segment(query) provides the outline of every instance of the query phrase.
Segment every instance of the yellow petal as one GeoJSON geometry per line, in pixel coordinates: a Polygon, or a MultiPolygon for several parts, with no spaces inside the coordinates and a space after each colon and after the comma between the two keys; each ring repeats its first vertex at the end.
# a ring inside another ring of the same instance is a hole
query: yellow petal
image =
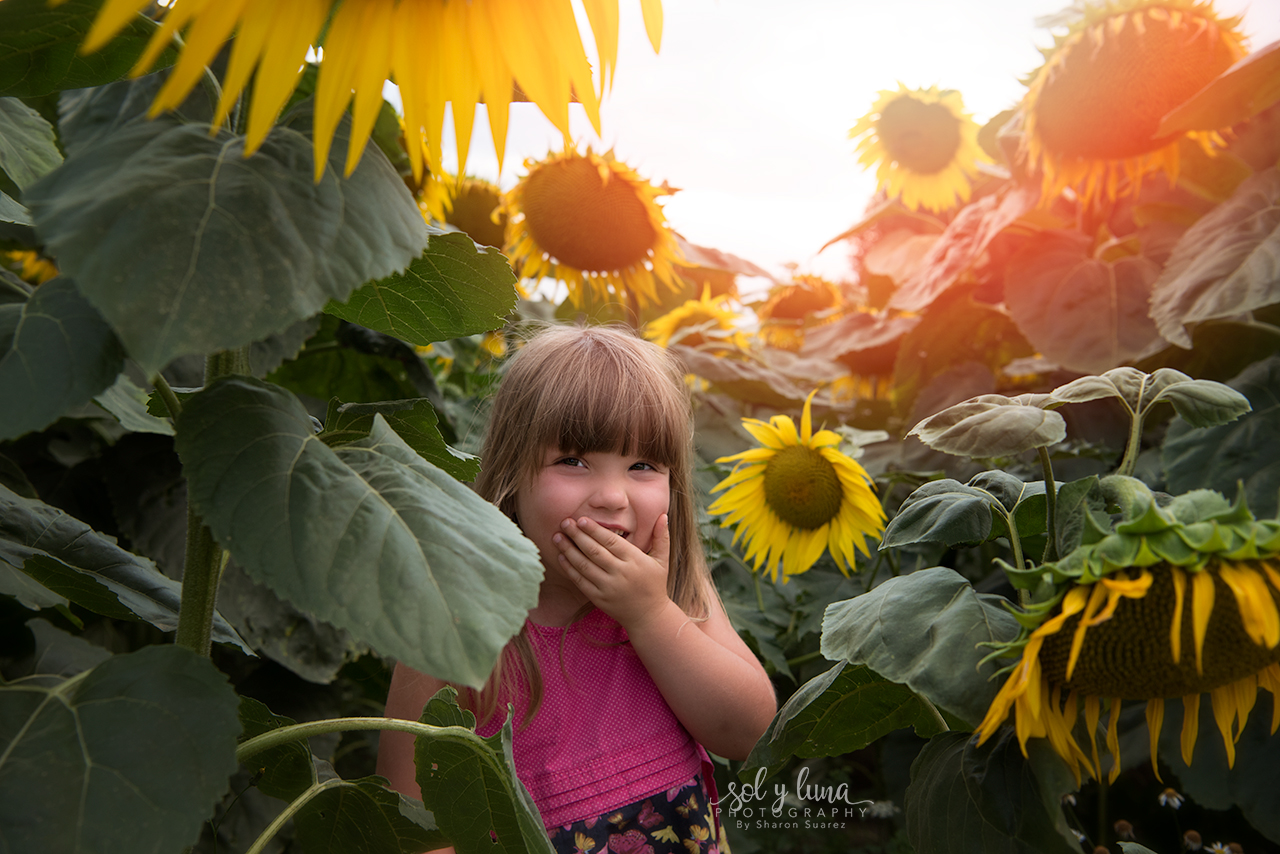
{"type": "Polygon", "coordinates": [[[663,29],[663,11],[660,0],[640,0],[647,34],[654,52],[659,52],[663,29]]]}
{"type": "Polygon", "coordinates": [[[806,398],[802,413],[801,427],[799,440],[803,444],[808,445],[812,435],[811,401],[817,390],[815,388],[806,398]]]}
{"type": "Polygon", "coordinates": [[[1259,672],[1257,676],[1259,687],[1266,689],[1272,694],[1272,717],[1270,733],[1274,735],[1280,726],[1280,664],[1273,663],[1259,672]]]}
{"type": "Polygon", "coordinates": [[[1174,594],[1174,606],[1170,631],[1171,653],[1172,662],[1177,665],[1180,661],[1182,639],[1181,634],[1186,583],[1186,577],[1182,570],[1175,566],[1171,566],[1170,570],[1174,594]]]}
{"type": "Polygon", "coordinates": [[[1122,702],[1120,698],[1111,698],[1111,706],[1107,730],[1107,747],[1112,756],[1113,764],[1107,780],[1113,784],[1119,775],[1121,768],[1121,761],[1118,737],[1118,723],[1122,702]]]}
{"type": "Polygon", "coordinates": [[[107,0],[100,10],[79,50],[82,55],[97,51],[117,34],[144,9],[150,5],[150,0],[107,0]]]}
{"type": "Polygon", "coordinates": [[[1181,734],[1181,753],[1183,761],[1186,765],[1190,766],[1198,734],[1198,720],[1201,701],[1201,694],[1194,694],[1183,697],[1184,710],[1183,723],[1181,734]]]}
{"type": "Polygon", "coordinates": [[[599,69],[599,93],[602,97],[605,92],[611,89],[617,56],[619,27],[619,13],[617,0],[584,0],[583,6],[595,39],[599,69]]]}
{"type": "Polygon", "coordinates": [[[1087,604],[1074,634],[1066,671],[1066,679],[1070,680],[1079,656],[1088,627],[1092,625],[1091,620],[1092,615],[1096,612],[1106,597],[1106,588],[1099,584],[1094,584],[1087,604]]]}
{"type": "Polygon", "coordinates": [[[318,36],[330,10],[328,0],[276,0],[270,5],[274,14],[257,68],[247,126],[245,156],[255,152],[264,140],[294,89],[302,72],[308,48],[318,36]]]}
{"type": "Polygon", "coordinates": [[[1146,718],[1149,732],[1150,756],[1153,771],[1158,781],[1163,782],[1160,776],[1157,762],[1159,737],[1162,726],[1164,711],[1164,700],[1160,698],[1148,700],[1146,711],[1146,718]]]}
{"type": "Polygon", "coordinates": [[[1197,674],[1203,675],[1203,645],[1211,612],[1213,608],[1215,594],[1212,576],[1206,569],[1191,574],[1192,589],[1193,639],[1197,674]]]}
{"type": "Polygon", "coordinates": [[[1232,734],[1232,727],[1236,716],[1235,693],[1230,685],[1214,689],[1210,692],[1211,702],[1215,720],[1222,736],[1227,756],[1229,767],[1233,767],[1235,755],[1235,741],[1232,734]]]}
{"type": "Polygon", "coordinates": [[[1090,741],[1092,762],[1095,770],[1094,774],[1095,778],[1100,778],[1101,772],[1101,767],[1096,738],[1096,733],[1100,716],[1100,698],[1095,695],[1089,695],[1085,696],[1084,708],[1085,722],[1090,741]]]}

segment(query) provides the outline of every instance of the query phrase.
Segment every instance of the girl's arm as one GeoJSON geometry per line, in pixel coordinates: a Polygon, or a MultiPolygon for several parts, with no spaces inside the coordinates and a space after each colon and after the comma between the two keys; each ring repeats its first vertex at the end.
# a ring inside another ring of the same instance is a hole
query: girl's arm
{"type": "MultiPolygon", "coordinates": [[[[398,731],[384,730],[380,734],[376,773],[388,779],[391,788],[409,797],[420,800],[422,795],[416,780],[416,769],[414,761],[414,738],[412,734],[398,731]]],[[[440,680],[398,663],[394,667],[384,717],[415,721],[419,720],[426,702],[446,684],[440,680]]],[[[453,854],[453,848],[437,849],[444,854],[453,854]]]]}
{"type": "Polygon", "coordinates": [[[665,513],[658,521],[649,553],[589,519],[566,522],[556,543],[561,551],[561,565],[589,599],[626,628],[631,642],[673,712],[694,738],[711,752],[732,759],[745,759],[772,720],[777,708],[774,689],[764,669],[733,628],[713,589],[706,590],[711,612],[705,621],[694,621],[667,596],[666,585],[669,538],[665,513]]]}

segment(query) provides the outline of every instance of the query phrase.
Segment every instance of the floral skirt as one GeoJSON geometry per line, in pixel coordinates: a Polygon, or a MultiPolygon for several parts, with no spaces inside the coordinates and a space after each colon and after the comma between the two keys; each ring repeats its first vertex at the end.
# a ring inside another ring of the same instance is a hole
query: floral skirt
{"type": "Polygon", "coordinates": [[[730,854],[720,824],[714,817],[703,778],[700,773],[681,786],[651,796],[617,810],[569,825],[547,829],[552,845],[559,854],[701,854],[730,854]]]}

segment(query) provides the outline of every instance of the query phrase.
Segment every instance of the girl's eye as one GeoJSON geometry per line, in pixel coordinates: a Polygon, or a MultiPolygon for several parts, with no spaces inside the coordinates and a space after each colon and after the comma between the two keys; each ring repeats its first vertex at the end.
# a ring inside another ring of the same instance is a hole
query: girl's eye
{"type": "Polygon", "coordinates": [[[654,465],[647,462],[637,462],[630,467],[634,470],[656,471],[659,469],[654,465]]]}
{"type": "Polygon", "coordinates": [[[573,457],[566,457],[558,460],[556,464],[577,467],[583,465],[583,463],[579,458],[573,457]]]}

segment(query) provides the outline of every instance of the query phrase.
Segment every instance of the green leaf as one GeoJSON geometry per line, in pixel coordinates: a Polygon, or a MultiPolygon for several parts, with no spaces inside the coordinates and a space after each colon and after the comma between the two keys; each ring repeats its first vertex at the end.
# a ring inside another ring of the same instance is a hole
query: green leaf
{"type": "Polygon", "coordinates": [[[130,380],[123,371],[112,386],[94,398],[97,403],[110,413],[128,430],[134,432],[146,432],[164,435],[173,435],[172,423],[148,413],[148,394],[130,380]]]}
{"type": "MultiPolygon", "coordinates": [[[[418,737],[415,741],[416,778],[422,792],[424,803],[433,810],[441,830],[460,854],[539,852],[550,854],[553,850],[532,798],[512,770],[512,725],[509,718],[500,731],[487,738],[479,738],[473,733],[451,737],[418,737]]],[[[474,715],[457,707],[455,689],[446,686],[425,705],[420,722],[436,726],[475,729],[474,715]]]]}
{"type": "Polygon", "coordinates": [[[356,403],[339,404],[336,398],[331,401],[323,432],[318,437],[332,448],[363,439],[368,436],[377,415],[381,415],[389,426],[418,454],[459,480],[471,481],[479,474],[480,458],[456,450],[447,445],[437,429],[438,419],[429,401],[424,398],[381,402],[368,404],[356,403]]]}
{"type": "Polygon", "coordinates": [[[45,620],[36,618],[27,621],[26,626],[32,633],[35,643],[35,649],[32,657],[31,674],[50,675],[69,677],[93,668],[110,658],[112,654],[104,648],[54,626],[45,620]]]}
{"type": "Polygon", "coordinates": [[[543,569],[536,549],[504,514],[413,451],[376,415],[369,438],[332,450],[316,437],[307,410],[286,390],[245,376],[223,379],[188,400],[179,419],[176,447],[188,478],[189,498],[215,534],[251,577],[382,653],[442,679],[477,686],[483,684],[507,640],[518,630],[536,599],[543,569]]]}
{"type": "Polygon", "coordinates": [[[507,259],[495,249],[478,247],[465,233],[437,233],[433,230],[423,255],[411,262],[405,271],[368,284],[355,291],[345,303],[330,303],[324,310],[328,313],[421,347],[434,342],[497,329],[502,326],[516,302],[515,277],[507,259]]]}
{"type": "Polygon", "coordinates": [[[924,542],[938,542],[949,546],[978,544],[986,541],[992,534],[992,507],[999,502],[986,491],[962,484],[952,479],[944,479],[924,484],[909,495],[885,529],[880,546],[881,550],[924,542]]]}
{"type": "Polygon", "coordinates": [[[977,594],[968,581],[950,568],[934,567],[890,579],[863,595],[828,606],[823,622],[822,653],[826,658],[867,665],[885,679],[904,684],[942,709],[973,725],[982,720],[998,688],[990,679],[996,668],[993,662],[979,664],[989,651],[978,643],[1004,643],[1013,640],[1021,630],[1014,617],[998,604],[1000,597],[977,594]]]}
{"type": "Polygon", "coordinates": [[[1104,371],[1134,359],[1160,338],[1148,314],[1148,303],[1160,266],[1144,256],[1128,256],[1112,262],[1094,258],[1091,238],[1074,231],[1041,233],[1009,261],[1005,276],[1005,303],[1017,326],[1041,355],[1067,369],[1087,373],[1104,371]]]}
{"type": "Polygon", "coordinates": [[[1150,313],[1164,338],[1180,346],[1189,348],[1192,343],[1185,327],[1205,320],[1228,317],[1280,302],[1280,170],[1274,167],[1248,177],[1232,196],[1192,225],[1175,246],[1163,272],[1152,291],[1150,313]]]}
{"type": "Polygon", "coordinates": [[[1235,422],[1205,429],[1194,429],[1180,418],[1171,421],[1160,456],[1170,491],[1180,493],[1199,488],[1213,489],[1225,495],[1234,495],[1238,483],[1243,483],[1249,505],[1260,518],[1273,517],[1277,511],[1277,498],[1280,494],[1280,459],[1274,451],[1280,444],[1280,356],[1273,356],[1246,369],[1230,383],[1246,396],[1254,411],[1235,422]]]}
{"type": "Polygon", "coordinates": [[[1213,131],[1236,124],[1256,114],[1280,99],[1280,42],[1274,42],[1241,59],[1188,100],[1166,115],[1153,136],[1161,138],[1181,134],[1189,130],[1204,130],[1213,131]]]}
{"type": "MultiPolygon", "coordinates": [[[[301,109],[273,129],[255,156],[243,158],[244,139],[224,130],[211,137],[207,126],[169,116],[124,125],[69,157],[63,166],[29,188],[25,199],[41,234],[64,271],[75,277],[82,291],[103,313],[148,376],[181,355],[231,349],[259,341],[317,313],[330,299],[343,299],[363,282],[401,269],[422,251],[427,227],[404,186],[376,147],[368,149],[350,179],[340,179],[341,164],[327,171],[319,183],[313,183],[311,139],[293,127],[311,116],[301,109]]],[[[345,157],[346,120],[335,136],[333,158],[345,157]]]]}
{"type": "Polygon", "coordinates": [[[33,222],[30,217],[30,213],[24,206],[4,192],[0,192],[0,221],[17,224],[23,226],[31,226],[33,222]]]}
{"type": "MultiPolygon", "coordinates": [[[[88,609],[116,619],[142,619],[164,631],[176,631],[182,585],[159,572],[151,561],[121,549],[112,539],[97,532],[70,515],[37,500],[23,498],[0,485],[0,564],[25,573],[45,588],[88,609]]],[[[214,615],[213,638],[218,642],[235,644],[249,654],[250,650],[220,615],[214,615]]]]}
{"type": "MultiPolygon", "coordinates": [[[[156,25],[137,15],[105,48],[88,55],[79,55],[78,50],[102,5],[101,0],[70,0],[51,9],[47,0],[5,0],[0,7],[0,94],[26,97],[44,95],[61,90],[98,86],[123,77],[138,59],[156,25]]],[[[176,53],[171,47],[160,55],[155,67],[162,67],[173,62],[176,53]]]]}
{"type": "Polygon", "coordinates": [[[1061,797],[1076,788],[1069,772],[1041,739],[1028,744],[1031,760],[1023,757],[1011,727],[1006,727],[980,749],[967,734],[948,733],[934,738],[924,747],[913,764],[904,808],[907,836],[917,854],[1076,854],[1081,850],[1067,824],[1061,808],[1061,797]]]}
{"type": "Polygon", "coordinates": [[[1191,380],[1170,385],[1159,393],[1152,402],[1169,401],[1182,419],[1193,427],[1202,428],[1230,423],[1250,411],[1251,405],[1246,397],[1225,384],[1209,380],[1191,380]]]}
{"type": "MultiPolygon", "coordinates": [[[[311,752],[305,739],[288,742],[253,755],[246,763],[255,774],[255,786],[266,795],[292,802],[317,781],[311,752]]],[[[239,698],[238,716],[242,729],[238,744],[278,728],[296,724],[296,720],[272,713],[266,705],[252,698],[243,696],[239,698]]]]}
{"type": "Polygon", "coordinates": [[[0,399],[6,402],[0,409],[0,439],[13,438],[49,425],[72,408],[82,405],[112,385],[123,367],[123,353],[119,341],[97,310],[81,294],[70,279],[59,277],[40,286],[25,304],[9,303],[0,305],[0,399]]]}
{"type": "Polygon", "coordinates": [[[1181,790],[1202,807],[1225,811],[1237,806],[1249,824],[1273,842],[1280,843],[1280,789],[1274,785],[1275,770],[1280,760],[1280,736],[1271,733],[1272,706],[1276,698],[1269,692],[1260,691],[1246,723],[1238,729],[1233,767],[1228,767],[1222,735],[1218,728],[1209,697],[1200,697],[1199,727],[1190,767],[1183,761],[1181,749],[1184,703],[1173,700],[1165,701],[1165,715],[1159,739],[1158,756],[1178,778],[1181,790]]]}
{"type": "Polygon", "coordinates": [[[207,659],[178,646],[154,646],[111,658],[87,673],[65,680],[42,676],[0,687],[0,820],[6,847],[14,851],[123,854],[141,850],[177,851],[194,844],[235,769],[235,740],[240,728],[236,715],[237,698],[226,679],[207,659]]]}
{"type": "Polygon", "coordinates": [[[36,111],[15,97],[1,97],[0,102],[0,169],[22,190],[63,162],[56,144],[53,127],[36,111]]]}
{"type": "Polygon", "coordinates": [[[350,781],[335,780],[308,802],[293,818],[297,842],[309,854],[413,854],[448,846],[448,840],[436,827],[434,817],[420,803],[386,788],[386,779],[379,777],[369,777],[350,781]]]}
{"type": "Polygon", "coordinates": [[[1063,485],[1058,491],[1055,526],[1059,554],[1067,555],[1081,545],[1092,544],[1085,536],[1098,527],[1090,526],[1088,518],[1092,513],[1103,513],[1104,504],[1097,476],[1090,476],[1063,485]]]}
{"type": "Polygon", "coordinates": [[[289,389],[296,394],[309,396],[323,402],[335,397],[347,402],[370,402],[423,396],[408,375],[407,366],[391,357],[368,354],[345,344],[338,336],[343,321],[328,315],[321,315],[319,330],[294,359],[285,362],[267,376],[268,380],[289,389]]]}
{"type": "Polygon", "coordinates": [[[853,667],[841,662],[799,688],[776,714],[769,728],[751,752],[738,776],[746,781],[758,767],[768,768],[768,777],[778,773],[793,755],[805,758],[837,756],[863,748],[892,731],[910,726],[921,736],[931,737],[944,729],[922,700],[905,686],[886,680],[864,666],[853,667]]]}
{"type": "Polygon", "coordinates": [[[935,450],[959,456],[980,457],[1010,456],[1063,441],[1066,436],[1065,421],[1061,415],[1043,407],[1049,400],[1049,395],[1028,395],[1012,398],[997,394],[985,394],[949,407],[917,424],[907,435],[913,435],[935,450]]]}

